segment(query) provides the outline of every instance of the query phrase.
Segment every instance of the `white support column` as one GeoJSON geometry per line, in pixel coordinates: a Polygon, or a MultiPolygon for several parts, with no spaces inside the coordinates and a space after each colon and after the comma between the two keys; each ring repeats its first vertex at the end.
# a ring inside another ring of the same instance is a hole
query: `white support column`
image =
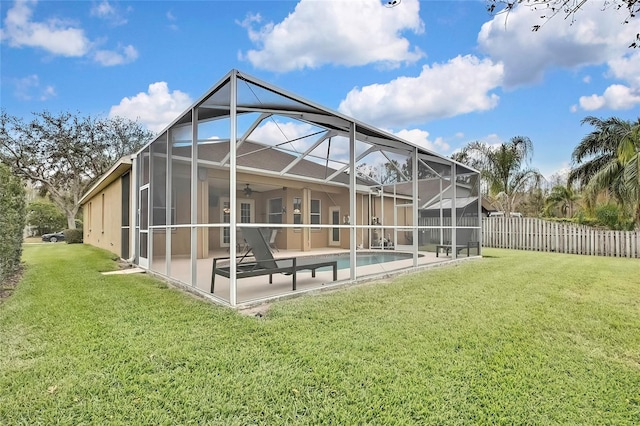
{"type": "Polygon", "coordinates": [[[191,171],[191,217],[190,221],[191,225],[190,229],[191,241],[190,247],[191,259],[191,285],[195,287],[197,284],[197,229],[195,226],[198,221],[197,217],[198,209],[198,178],[197,174],[198,166],[198,151],[197,147],[198,133],[198,108],[197,106],[192,109],[192,128],[191,171]]]}
{"type": "Polygon", "coordinates": [[[231,306],[236,307],[237,301],[236,254],[237,242],[236,234],[237,218],[237,196],[236,192],[237,188],[236,174],[237,162],[237,148],[236,150],[237,137],[237,70],[233,70],[230,79],[230,119],[229,164],[230,164],[229,171],[230,207],[231,208],[230,221],[230,245],[229,249],[230,257],[230,270],[229,283],[230,287],[229,300],[231,306]]]}
{"type": "Polygon", "coordinates": [[[419,234],[418,229],[419,214],[418,216],[418,193],[419,189],[418,180],[418,169],[419,165],[418,158],[418,148],[416,147],[413,152],[412,161],[412,189],[413,201],[412,199],[413,206],[412,210],[413,216],[413,266],[418,267],[419,234]]]}
{"type": "Polygon", "coordinates": [[[477,186],[478,202],[478,255],[482,256],[483,234],[483,227],[482,204],[482,194],[480,190],[480,177],[478,176],[477,186]]]}
{"type": "Polygon", "coordinates": [[[138,245],[139,237],[138,208],[139,190],[138,167],[140,155],[132,155],[132,167],[130,175],[130,198],[131,202],[130,211],[130,231],[129,236],[130,250],[129,257],[133,259],[134,263],[138,264],[139,253],[139,249],[138,245]]]}
{"type": "Polygon", "coordinates": [[[452,224],[451,233],[452,259],[457,259],[457,231],[456,233],[457,223],[456,219],[457,211],[457,204],[456,200],[457,194],[457,185],[456,164],[451,162],[451,183],[452,187],[451,210],[451,226],[452,224]]]}
{"type": "Polygon", "coordinates": [[[398,206],[397,201],[397,181],[393,186],[393,200],[392,204],[393,208],[393,233],[394,251],[396,247],[398,240],[398,235],[397,231],[398,221],[397,210],[398,206]]]}
{"type": "Polygon", "coordinates": [[[167,162],[166,167],[165,200],[166,200],[165,223],[167,227],[165,230],[165,251],[166,275],[170,277],[171,275],[171,245],[172,233],[170,230],[169,225],[171,225],[172,217],[172,206],[175,201],[171,199],[172,195],[172,165],[171,156],[172,152],[171,135],[171,130],[169,129],[166,133],[166,149],[167,153],[166,158],[167,162]]]}
{"type": "Polygon", "coordinates": [[[443,187],[442,182],[443,178],[441,175],[439,178],[439,201],[440,205],[439,210],[439,227],[440,225],[439,234],[439,244],[444,244],[444,236],[445,230],[444,226],[443,205],[443,187]]]}
{"type": "Polygon", "coordinates": [[[356,170],[355,166],[356,148],[356,124],[352,122],[350,125],[349,140],[349,150],[350,154],[349,161],[349,167],[350,171],[349,178],[349,189],[350,215],[352,219],[350,225],[350,279],[355,280],[357,276],[356,273],[356,250],[357,244],[355,223],[357,222],[355,214],[356,210],[356,170]]]}

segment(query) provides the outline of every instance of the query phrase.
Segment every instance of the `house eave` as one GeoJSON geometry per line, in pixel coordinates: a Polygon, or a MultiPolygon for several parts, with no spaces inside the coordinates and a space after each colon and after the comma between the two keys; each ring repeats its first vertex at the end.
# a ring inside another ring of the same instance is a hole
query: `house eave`
{"type": "Polygon", "coordinates": [[[128,156],[120,159],[106,172],[99,179],[80,199],[80,205],[84,205],[88,200],[94,197],[132,168],[132,158],[128,156]]]}

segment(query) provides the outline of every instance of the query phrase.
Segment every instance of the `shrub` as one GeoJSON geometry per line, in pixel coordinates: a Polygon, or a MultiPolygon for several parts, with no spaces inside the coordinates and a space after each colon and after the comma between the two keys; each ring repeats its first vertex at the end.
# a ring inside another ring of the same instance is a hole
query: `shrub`
{"type": "Polygon", "coordinates": [[[82,243],[83,241],[83,230],[81,229],[68,229],[64,231],[65,239],[65,240],[67,244],[71,244],[82,243]]]}
{"type": "Polygon", "coordinates": [[[0,240],[0,282],[4,282],[5,279],[16,272],[19,267],[22,252],[23,232],[25,225],[25,191],[23,181],[13,174],[8,166],[0,163],[0,228],[3,234],[0,240]]]}
{"type": "Polygon", "coordinates": [[[599,223],[613,230],[633,230],[634,221],[625,214],[624,210],[615,204],[605,204],[597,207],[595,213],[597,219],[599,223]]]}

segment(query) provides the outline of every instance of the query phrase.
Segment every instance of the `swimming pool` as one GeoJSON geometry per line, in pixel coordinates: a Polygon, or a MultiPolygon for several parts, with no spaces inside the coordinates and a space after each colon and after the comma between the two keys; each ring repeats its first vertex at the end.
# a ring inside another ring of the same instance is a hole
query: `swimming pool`
{"type": "MultiPolygon", "coordinates": [[[[381,264],[401,260],[413,259],[413,254],[409,253],[395,252],[385,252],[382,251],[378,252],[356,252],[356,267],[381,264]]],[[[337,269],[350,269],[350,253],[340,253],[338,254],[320,256],[314,256],[314,258],[325,260],[337,260],[337,269]]],[[[417,256],[421,257],[424,256],[420,254],[417,256]]]]}

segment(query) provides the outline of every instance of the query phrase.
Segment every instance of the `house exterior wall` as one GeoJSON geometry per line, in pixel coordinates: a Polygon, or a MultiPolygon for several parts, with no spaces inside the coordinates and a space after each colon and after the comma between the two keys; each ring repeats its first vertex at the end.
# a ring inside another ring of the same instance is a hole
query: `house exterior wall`
{"type": "Polygon", "coordinates": [[[120,256],[122,252],[122,179],[116,179],[96,195],[85,202],[83,206],[83,233],[84,243],[99,247],[114,253],[120,256]]]}
{"type": "MultiPolygon", "coordinates": [[[[292,250],[303,250],[303,235],[304,229],[291,227],[294,223],[293,203],[295,198],[302,198],[303,190],[296,187],[296,182],[282,178],[278,179],[268,179],[269,184],[279,187],[278,189],[261,192],[255,192],[248,198],[241,189],[236,192],[236,196],[239,201],[251,200],[254,207],[254,223],[262,223],[273,228],[278,228],[275,244],[279,249],[292,250]],[[269,224],[268,209],[269,200],[280,197],[285,210],[282,215],[283,227],[276,223],[269,224]]],[[[395,201],[390,194],[386,194],[383,200],[377,197],[372,200],[371,213],[369,209],[369,195],[359,194],[356,198],[356,214],[349,212],[349,193],[348,188],[309,185],[311,192],[311,199],[320,201],[321,225],[331,225],[331,211],[334,207],[339,209],[340,224],[344,224],[345,216],[349,216],[350,222],[359,225],[370,225],[371,217],[375,216],[386,225],[412,226],[412,215],[410,208],[400,209],[394,214],[395,201]],[[384,214],[379,207],[384,204],[384,214]]],[[[318,228],[305,231],[310,235],[310,247],[315,249],[328,247],[350,249],[350,230],[345,228],[340,230],[340,244],[330,244],[331,228],[318,228]]],[[[177,223],[189,223],[190,188],[188,180],[175,180],[176,214],[177,223]]],[[[199,200],[199,223],[204,224],[212,224],[221,223],[221,200],[212,198],[207,200],[199,200]]],[[[190,252],[190,232],[180,228],[172,230],[171,254],[187,256],[190,252]]],[[[209,252],[224,250],[228,247],[221,246],[221,227],[203,228],[199,232],[199,245],[204,240],[209,252]]],[[[381,225],[380,230],[357,229],[356,234],[356,244],[366,247],[370,247],[370,239],[375,240],[381,236],[387,237],[388,232],[381,225]],[[378,237],[373,236],[377,232],[378,237]]],[[[166,246],[166,235],[164,230],[155,230],[152,240],[154,256],[165,256],[166,246]]],[[[392,239],[398,244],[411,244],[403,231],[392,239]]],[[[207,181],[199,183],[204,187],[197,193],[202,194],[210,193],[207,181]]],[[[242,180],[254,180],[260,178],[242,173],[242,180]]],[[[198,257],[205,257],[209,254],[203,251],[198,257]]],[[[210,172],[210,176],[216,176],[215,172],[210,172]]]]}

